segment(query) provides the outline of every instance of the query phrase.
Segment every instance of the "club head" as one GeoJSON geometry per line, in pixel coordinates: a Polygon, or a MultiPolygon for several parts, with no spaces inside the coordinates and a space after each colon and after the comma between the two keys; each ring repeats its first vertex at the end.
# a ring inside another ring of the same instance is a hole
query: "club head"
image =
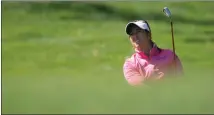
{"type": "Polygon", "coordinates": [[[164,7],[163,10],[164,14],[168,17],[171,18],[171,14],[170,10],[166,7],[164,7]]]}

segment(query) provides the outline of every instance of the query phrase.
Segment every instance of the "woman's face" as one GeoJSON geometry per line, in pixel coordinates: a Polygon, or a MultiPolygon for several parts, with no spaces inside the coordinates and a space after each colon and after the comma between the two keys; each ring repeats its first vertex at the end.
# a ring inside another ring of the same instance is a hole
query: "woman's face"
{"type": "Polygon", "coordinates": [[[132,26],[131,32],[129,37],[130,41],[134,47],[135,48],[139,49],[143,49],[143,48],[147,47],[147,46],[149,42],[147,41],[149,41],[149,37],[145,30],[142,29],[136,26],[134,26],[133,28],[132,26]]]}

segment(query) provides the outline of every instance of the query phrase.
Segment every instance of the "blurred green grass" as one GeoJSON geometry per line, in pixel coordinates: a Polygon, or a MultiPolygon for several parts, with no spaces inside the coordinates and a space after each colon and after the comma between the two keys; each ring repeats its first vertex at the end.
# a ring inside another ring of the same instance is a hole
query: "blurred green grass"
{"type": "Polygon", "coordinates": [[[2,107],[3,113],[214,113],[214,103],[213,99],[214,95],[213,87],[214,73],[214,60],[213,56],[214,50],[214,41],[213,37],[212,24],[214,20],[212,13],[214,2],[2,2],[2,107]],[[147,82],[148,87],[132,87],[127,84],[123,77],[122,68],[125,57],[131,55],[133,51],[124,31],[124,27],[128,21],[138,19],[147,19],[150,23],[153,33],[153,39],[160,47],[167,48],[171,48],[171,41],[170,26],[167,19],[161,11],[164,6],[168,6],[173,14],[176,46],[176,51],[183,63],[185,71],[185,76],[180,78],[170,78],[160,81],[147,82]]]}

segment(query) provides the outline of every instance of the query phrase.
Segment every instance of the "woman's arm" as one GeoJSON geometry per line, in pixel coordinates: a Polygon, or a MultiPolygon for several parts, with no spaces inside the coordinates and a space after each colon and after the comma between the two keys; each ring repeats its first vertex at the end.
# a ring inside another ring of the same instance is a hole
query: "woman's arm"
{"type": "Polygon", "coordinates": [[[144,80],[148,79],[152,77],[154,77],[155,79],[159,79],[165,75],[161,72],[158,72],[158,69],[155,69],[155,66],[151,64],[148,65],[143,68],[141,68],[142,66],[139,68],[135,65],[135,63],[130,60],[126,60],[123,67],[123,71],[125,78],[128,82],[129,84],[134,86],[138,85],[142,85],[144,80]]]}
{"type": "Polygon", "coordinates": [[[134,86],[138,85],[142,85],[142,80],[143,82],[144,78],[137,69],[134,64],[134,63],[129,60],[126,60],[123,67],[123,71],[125,78],[129,84],[134,86]]]}

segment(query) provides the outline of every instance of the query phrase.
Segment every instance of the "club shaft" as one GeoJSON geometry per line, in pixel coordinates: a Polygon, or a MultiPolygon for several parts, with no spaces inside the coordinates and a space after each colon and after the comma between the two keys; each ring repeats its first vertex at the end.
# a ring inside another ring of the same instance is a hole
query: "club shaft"
{"type": "Polygon", "coordinates": [[[174,37],[174,33],[173,26],[173,22],[171,20],[171,29],[172,39],[173,53],[173,64],[175,72],[176,75],[176,54],[175,50],[174,37]]]}

